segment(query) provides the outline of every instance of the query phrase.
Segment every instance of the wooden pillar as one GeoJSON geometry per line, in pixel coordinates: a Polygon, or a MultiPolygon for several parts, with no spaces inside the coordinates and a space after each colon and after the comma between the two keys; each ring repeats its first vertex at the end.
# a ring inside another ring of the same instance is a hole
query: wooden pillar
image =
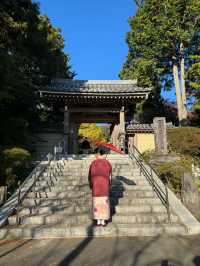
{"type": "Polygon", "coordinates": [[[114,146],[119,147],[120,146],[119,143],[119,138],[120,130],[119,125],[116,124],[113,129],[111,135],[111,142],[114,146]]]}
{"type": "Polygon", "coordinates": [[[125,110],[123,105],[122,108],[121,108],[119,117],[120,123],[120,146],[123,151],[125,151],[125,110]]]}
{"type": "Polygon", "coordinates": [[[72,150],[73,154],[77,154],[78,152],[78,125],[75,123],[73,123],[71,127],[72,131],[72,150]]]}
{"type": "Polygon", "coordinates": [[[70,126],[70,117],[69,110],[67,106],[65,106],[64,111],[64,154],[68,154],[69,152],[69,142],[70,126]]]}
{"type": "Polygon", "coordinates": [[[120,111],[120,132],[125,133],[125,111],[124,106],[123,106],[120,111]]]}

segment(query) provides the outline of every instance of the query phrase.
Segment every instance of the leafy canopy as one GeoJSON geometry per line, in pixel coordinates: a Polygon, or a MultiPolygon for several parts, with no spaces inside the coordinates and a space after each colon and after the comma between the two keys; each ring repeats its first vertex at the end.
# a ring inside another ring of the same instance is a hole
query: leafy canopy
{"type": "Polygon", "coordinates": [[[146,0],[142,6],[138,10],[135,16],[129,18],[129,22],[132,30],[127,35],[127,41],[129,48],[129,52],[126,61],[120,74],[121,78],[136,78],[142,86],[154,86],[157,81],[160,85],[165,80],[165,85],[168,89],[172,79],[170,76],[172,73],[172,66],[175,61],[178,65],[181,56],[180,45],[182,42],[186,48],[183,52],[187,55],[191,47],[195,35],[199,27],[200,1],[192,0],[146,0]]]}
{"type": "Polygon", "coordinates": [[[47,84],[53,77],[72,78],[74,75],[69,64],[69,56],[63,52],[64,44],[64,40],[59,29],[54,27],[46,16],[41,16],[39,6],[30,0],[2,0],[0,3],[0,93],[0,119],[1,123],[0,132],[0,146],[5,146],[18,145],[25,146],[31,142],[29,136],[31,135],[31,131],[39,117],[38,107],[40,104],[37,93],[39,87],[47,84]]]}
{"type": "Polygon", "coordinates": [[[101,140],[105,141],[106,139],[106,138],[103,131],[101,127],[98,126],[94,123],[83,123],[80,125],[79,132],[78,131],[79,135],[80,136],[89,138],[93,140],[101,140]]]}
{"type": "MultiPolygon", "coordinates": [[[[162,88],[169,90],[174,88],[173,66],[178,65],[179,76],[181,71],[180,72],[181,59],[185,58],[185,71],[189,68],[192,62],[191,63],[190,55],[195,53],[199,42],[200,14],[200,1],[192,0],[145,0],[143,1],[135,1],[138,6],[138,9],[135,15],[129,18],[129,22],[131,29],[126,38],[129,50],[126,60],[120,73],[120,77],[123,79],[137,79],[139,85],[151,87],[155,90],[151,93],[157,103],[151,106],[162,105],[162,101],[160,97],[160,93],[162,88]]],[[[152,97],[147,101],[147,105],[152,104],[152,97]]],[[[194,69],[192,70],[194,74],[194,69]]]]}

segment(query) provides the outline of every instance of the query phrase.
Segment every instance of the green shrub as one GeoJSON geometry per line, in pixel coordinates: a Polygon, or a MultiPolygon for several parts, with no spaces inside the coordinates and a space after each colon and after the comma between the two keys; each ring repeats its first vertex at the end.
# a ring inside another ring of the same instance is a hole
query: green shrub
{"type": "Polygon", "coordinates": [[[151,156],[154,152],[155,151],[148,150],[142,153],[142,157],[146,163],[149,163],[151,156]]]}
{"type": "Polygon", "coordinates": [[[26,150],[18,147],[16,147],[9,149],[5,149],[3,152],[4,157],[7,162],[11,162],[10,161],[14,162],[16,166],[18,166],[22,165],[28,161],[29,161],[31,157],[30,153],[26,150]]]}
{"type": "Polygon", "coordinates": [[[191,164],[192,166],[192,159],[189,157],[181,157],[180,160],[178,160],[171,162],[167,162],[159,163],[159,165],[154,165],[155,170],[157,171],[162,181],[168,185],[175,193],[180,193],[181,191],[181,181],[184,174],[184,173],[193,171],[192,170],[191,164]]]}
{"type": "MultiPolygon", "coordinates": [[[[162,181],[166,184],[178,195],[181,191],[181,181],[183,176],[185,172],[192,172],[192,166],[193,158],[190,156],[182,155],[178,156],[177,157],[175,153],[171,153],[165,158],[167,159],[163,161],[161,160],[160,162],[160,155],[156,154],[157,153],[150,151],[151,152],[147,151],[148,152],[143,153],[143,159],[148,163],[155,169],[159,176],[162,181]],[[169,161],[170,156],[175,158],[173,160],[169,161]]],[[[164,155],[163,160],[165,157],[164,155]]]]}
{"type": "MultiPolygon", "coordinates": [[[[169,156],[177,156],[177,153],[179,158],[172,161],[166,161],[162,162],[157,159],[161,156],[153,152],[144,152],[143,156],[146,162],[151,161],[151,164],[158,173],[163,182],[168,184],[175,193],[179,194],[181,191],[181,180],[185,172],[192,172],[192,164],[200,158],[200,128],[188,127],[182,127],[178,128],[169,129],[167,132],[169,151],[169,156]]],[[[199,186],[200,189],[200,183],[199,186]]]]}
{"type": "Polygon", "coordinates": [[[2,162],[1,167],[1,183],[8,186],[8,190],[11,192],[16,188],[18,181],[23,181],[27,174],[28,174],[30,167],[31,157],[30,153],[26,150],[19,147],[14,147],[12,148],[3,150],[2,152],[1,159],[2,162]]]}
{"type": "Polygon", "coordinates": [[[195,157],[200,157],[200,128],[190,127],[179,127],[181,128],[177,128],[169,129],[167,133],[168,139],[169,148],[170,150],[180,154],[189,155],[195,157]]]}

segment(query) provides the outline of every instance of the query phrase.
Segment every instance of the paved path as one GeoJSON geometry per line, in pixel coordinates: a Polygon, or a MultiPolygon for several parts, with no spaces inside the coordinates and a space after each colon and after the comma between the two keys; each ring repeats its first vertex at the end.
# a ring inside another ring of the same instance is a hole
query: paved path
{"type": "Polygon", "coordinates": [[[191,266],[200,266],[200,236],[192,237],[176,237],[159,236],[151,238],[119,238],[107,239],[101,238],[71,239],[31,240],[0,242],[0,265],[3,266],[37,266],[68,266],[66,265],[75,266],[191,266]]]}

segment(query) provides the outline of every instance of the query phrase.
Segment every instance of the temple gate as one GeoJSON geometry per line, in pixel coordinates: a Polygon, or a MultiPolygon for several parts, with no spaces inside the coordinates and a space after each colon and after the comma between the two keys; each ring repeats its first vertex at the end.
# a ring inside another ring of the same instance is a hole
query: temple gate
{"type": "Polygon", "coordinates": [[[78,150],[78,142],[77,138],[79,125],[82,123],[107,123],[111,124],[111,142],[123,150],[125,149],[125,130],[126,124],[130,122],[133,118],[136,104],[147,98],[150,92],[150,88],[143,88],[138,86],[136,81],[132,80],[71,80],[57,79],[52,81],[50,85],[40,91],[40,95],[54,108],[59,108],[63,113],[63,121],[64,149],[66,154],[76,154],[78,150]]]}

